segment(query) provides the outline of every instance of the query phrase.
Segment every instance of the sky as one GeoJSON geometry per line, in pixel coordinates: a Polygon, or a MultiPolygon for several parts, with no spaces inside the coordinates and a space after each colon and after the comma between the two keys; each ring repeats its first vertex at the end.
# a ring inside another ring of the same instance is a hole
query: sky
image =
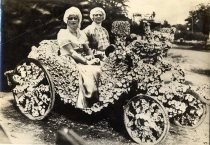
{"type": "Polygon", "coordinates": [[[210,3],[210,0],[130,0],[130,2],[126,3],[130,6],[128,7],[129,15],[130,17],[132,13],[139,12],[143,14],[149,14],[153,12],[153,11],[156,13],[155,20],[163,22],[165,20],[166,20],[171,24],[185,24],[185,20],[189,14],[189,11],[192,10],[196,9],[196,5],[197,5],[201,3],[210,3]]]}

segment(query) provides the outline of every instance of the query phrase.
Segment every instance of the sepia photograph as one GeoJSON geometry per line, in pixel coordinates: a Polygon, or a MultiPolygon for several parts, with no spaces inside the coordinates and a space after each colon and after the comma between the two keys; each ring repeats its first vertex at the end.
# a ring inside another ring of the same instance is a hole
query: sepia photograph
{"type": "Polygon", "coordinates": [[[0,145],[8,144],[27,145],[135,145],[209,145],[210,139],[209,115],[210,95],[210,0],[188,0],[182,1],[168,0],[2,0],[0,12],[1,23],[0,56],[0,145]]]}

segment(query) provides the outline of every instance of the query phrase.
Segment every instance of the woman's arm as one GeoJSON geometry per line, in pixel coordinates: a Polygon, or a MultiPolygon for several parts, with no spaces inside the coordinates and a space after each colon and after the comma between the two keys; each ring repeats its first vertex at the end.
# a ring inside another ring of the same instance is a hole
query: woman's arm
{"type": "Polygon", "coordinates": [[[62,47],[64,51],[66,51],[78,64],[78,62],[84,64],[88,64],[87,59],[85,58],[74,50],[71,44],[66,44],[68,45],[65,45],[62,47]]]}
{"type": "MultiPolygon", "coordinates": [[[[84,57],[78,53],[74,50],[71,44],[66,44],[68,45],[64,45],[62,48],[67,52],[68,52],[69,55],[78,63],[84,64],[87,65],[98,64],[99,62],[100,61],[96,58],[88,60],[84,57]]],[[[93,54],[92,56],[94,57],[93,54]]]]}
{"type": "Polygon", "coordinates": [[[95,57],[94,56],[92,51],[88,45],[89,44],[83,44],[83,46],[85,50],[87,52],[87,56],[88,55],[95,57]]]}

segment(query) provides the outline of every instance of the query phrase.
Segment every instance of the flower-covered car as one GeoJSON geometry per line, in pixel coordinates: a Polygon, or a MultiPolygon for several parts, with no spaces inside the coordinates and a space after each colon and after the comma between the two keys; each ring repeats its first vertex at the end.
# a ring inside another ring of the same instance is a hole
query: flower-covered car
{"type": "MultiPolygon", "coordinates": [[[[111,52],[101,65],[102,72],[100,77],[99,86],[99,96],[98,101],[92,104],[92,106],[80,109],[89,114],[96,113],[120,100],[124,110],[124,124],[127,131],[131,138],[138,143],[143,144],[155,144],[164,139],[170,127],[170,123],[174,123],[181,126],[192,128],[198,126],[202,121],[206,113],[206,105],[203,101],[199,99],[199,94],[190,86],[185,83],[185,75],[183,71],[179,66],[172,63],[163,57],[167,56],[167,52],[170,47],[170,40],[173,40],[174,29],[163,29],[159,31],[152,31],[148,28],[143,39],[137,35],[133,40],[128,42],[126,38],[130,35],[130,24],[126,21],[115,21],[112,26],[112,33],[115,34],[115,51],[111,52]]],[[[45,40],[41,42],[39,47],[33,46],[28,58],[24,60],[14,69],[5,73],[11,86],[15,101],[22,114],[32,120],[39,120],[43,119],[49,114],[53,107],[55,100],[55,96],[58,96],[64,103],[68,103],[74,106],[76,102],[79,92],[79,72],[76,65],[62,57],[58,56],[59,47],[56,40],[45,40]]]]}

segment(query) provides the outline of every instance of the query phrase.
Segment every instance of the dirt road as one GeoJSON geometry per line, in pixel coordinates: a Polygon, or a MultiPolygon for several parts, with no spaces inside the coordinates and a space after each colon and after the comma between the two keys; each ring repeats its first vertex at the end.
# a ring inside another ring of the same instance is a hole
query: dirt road
{"type": "MultiPolygon", "coordinates": [[[[6,130],[12,143],[19,144],[54,144],[55,140],[55,134],[56,130],[60,128],[65,126],[73,130],[77,133],[85,140],[86,144],[93,145],[119,145],[123,144],[126,145],[130,145],[135,144],[119,127],[112,123],[114,121],[106,116],[103,112],[94,116],[89,116],[85,115],[79,111],[73,109],[67,105],[59,104],[55,108],[50,115],[45,119],[41,121],[32,121],[24,117],[18,110],[15,106],[13,98],[11,93],[0,92],[0,122],[6,130]]],[[[210,62],[209,60],[210,56],[210,52],[204,52],[188,50],[173,49],[169,51],[169,56],[174,61],[180,64],[185,71],[186,75],[186,79],[194,85],[198,85],[208,83],[210,83],[210,62]]],[[[172,125],[168,134],[165,140],[160,145],[209,145],[209,110],[207,116],[202,124],[198,128],[190,130],[189,129],[185,129],[172,125]]]]}

